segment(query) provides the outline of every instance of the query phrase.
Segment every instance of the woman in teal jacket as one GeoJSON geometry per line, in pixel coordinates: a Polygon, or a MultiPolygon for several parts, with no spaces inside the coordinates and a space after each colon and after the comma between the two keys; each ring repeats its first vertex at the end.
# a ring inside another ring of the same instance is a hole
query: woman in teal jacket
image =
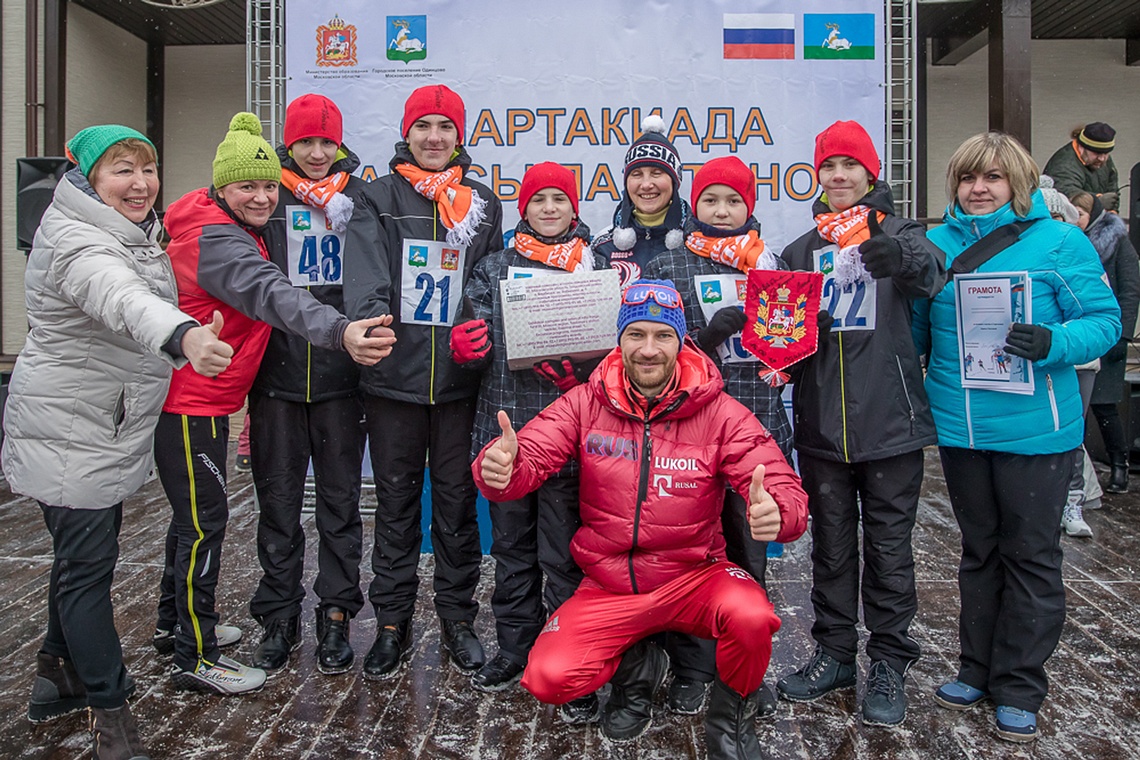
{"type": "Polygon", "coordinates": [[[1083,440],[1082,408],[1074,366],[1094,359],[1115,344],[1121,333],[1119,310],[1096,253],[1078,228],[1052,220],[1036,184],[1039,172],[1032,158],[1014,138],[993,131],[970,138],[952,156],[947,173],[950,199],[942,225],[927,236],[946,253],[948,269],[960,254],[994,229],[1020,222],[1033,222],[1016,241],[973,270],[996,273],[1027,272],[1031,283],[1031,324],[1013,323],[1005,339],[1004,354],[1030,360],[1034,383],[1032,395],[963,387],[953,280],[936,297],[916,303],[913,329],[920,354],[929,353],[926,387],[938,432],[940,452],[951,503],[962,532],[963,552],[959,571],[961,656],[957,679],[938,688],[934,699],[949,709],[966,710],[990,696],[997,705],[997,731],[1003,739],[1024,742],[1036,738],[1036,714],[1048,689],[1043,665],[1059,642],[1065,613],[1061,567],[1060,524],[1072,454],[1083,440]]]}

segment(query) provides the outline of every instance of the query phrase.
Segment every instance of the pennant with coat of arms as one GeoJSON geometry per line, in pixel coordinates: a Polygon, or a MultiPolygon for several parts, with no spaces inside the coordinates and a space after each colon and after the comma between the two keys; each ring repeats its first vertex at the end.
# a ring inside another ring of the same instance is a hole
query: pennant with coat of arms
{"type": "Polygon", "coordinates": [[[818,341],[817,321],[821,296],[823,277],[821,273],[752,269],[747,276],[747,289],[744,309],[747,319],[742,335],[742,345],[765,365],[759,376],[774,386],[783,385],[789,376],[781,370],[815,353],[818,341]]]}

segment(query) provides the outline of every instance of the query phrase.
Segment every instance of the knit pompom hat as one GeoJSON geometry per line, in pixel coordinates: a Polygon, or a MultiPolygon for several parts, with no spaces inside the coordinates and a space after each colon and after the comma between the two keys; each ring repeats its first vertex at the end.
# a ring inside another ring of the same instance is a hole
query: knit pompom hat
{"type": "Polygon", "coordinates": [[[703,165],[694,178],[690,202],[695,214],[701,192],[713,185],[724,185],[736,191],[742,198],[746,205],[748,216],[753,214],[756,195],[756,177],[744,162],[733,155],[710,160],[703,165]]]}
{"type": "Polygon", "coordinates": [[[465,106],[461,97],[443,84],[424,86],[414,90],[405,103],[403,120],[401,127],[401,136],[406,139],[409,131],[416,120],[429,115],[442,115],[455,124],[458,134],[458,144],[463,144],[465,106]]]}
{"type": "Polygon", "coordinates": [[[281,181],[281,168],[279,158],[268,142],[263,139],[261,122],[255,114],[247,112],[239,112],[230,121],[229,130],[217,149],[213,164],[213,184],[216,189],[238,181],[261,180],[281,181]]]}
{"type": "Polygon", "coordinates": [[[1051,215],[1060,215],[1064,222],[1075,225],[1079,218],[1079,212],[1064,194],[1054,188],[1054,179],[1047,175],[1041,175],[1039,179],[1039,187],[1046,205],[1051,215]]]}
{"type": "Polygon", "coordinates": [[[878,178],[881,168],[881,163],[873,142],[863,126],[854,121],[837,121],[820,133],[816,138],[814,164],[817,174],[823,161],[836,156],[847,156],[853,158],[869,172],[872,180],[878,178]]]}
{"type": "Polygon", "coordinates": [[[153,144],[146,136],[134,129],[120,125],[110,124],[108,125],[96,125],[83,129],[68,141],[65,147],[66,157],[78,166],[84,175],[89,175],[92,169],[108,148],[120,141],[133,138],[143,141],[154,148],[153,144]]]}
{"type": "Polygon", "coordinates": [[[520,185],[519,198],[519,216],[525,218],[527,206],[534,195],[541,190],[548,188],[553,188],[561,191],[566,194],[571,203],[575,216],[579,214],[579,199],[575,177],[572,171],[556,163],[550,162],[543,162],[533,166],[526,172],[520,185]]]}
{"type": "Polygon", "coordinates": [[[627,178],[634,169],[645,166],[658,168],[668,172],[673,182],[674,190],[679,189],[681,164],[678,152],[666,135],[667,129],[664,120],[659,116],[650,114],[643,119],[641,126],[642,133],[633,143],[626,154],[623,177],[627,178]]]}
{"type": "Polygon", "coordinates": [[[619,343],[624,330],[632,323],[639,321],[649,321],[668,325],[676,331],[679,341],[683,343],[687,330],[682,299],[672,280],[639,279],[630,284],[623,292],[618,318],[617,335],[619,343]],[[627,303],[627,297],[634,293],[644,293],[648,288],[650,292],[648,297],[638,298],[641,303],[627,303]],[[654,291],[667,292],[673,305],[663,304],[653,295],[654,291]]]}
{"type": "Polygon", "coordinates": [[[299,140],[314,137],[328,139],[340,146],[343,142],[342,114],[334,102],[325,96],[314,94],[305,94],[293,100],[287,107],[284,125],[283,143],[286,147],[290,147],[299,140]]]}

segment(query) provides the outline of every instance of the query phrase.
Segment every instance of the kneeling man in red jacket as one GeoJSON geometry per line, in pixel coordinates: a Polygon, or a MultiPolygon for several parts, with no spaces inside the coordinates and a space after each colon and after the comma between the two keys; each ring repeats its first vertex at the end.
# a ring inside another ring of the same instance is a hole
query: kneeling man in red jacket
{"type": "Polygon", "coordinates": [[[716,640],[718,677],[707,712],[706,731],[709,759],[761,757],[754,725],[760,685],[770,659],[772,635],[781,625],[764,591],[746,571],[727,561],[720,519],[726,484],[748,497],[750,529],[755,540],[789,542],[801,536],[807,524],[806,494],[772,438],[749,411],[723,391],[720,371],[687,337],[681,298],[670,281],[640,280],[626,288],[618,321],[619,346],[603,360],[587,382],[566,393],[515,434],[506,412],[498,412],[503,435],[487,445],[473,464],[474,477],[488,499],[499,502],[522,498],[574,458],[580,465],[581,527],[572,539],[572,554],[586,576],[576,593],[552,615],[531,652],[521,684],[542,702],[562,704],[591,693],[612,679],[615,725],[602,724],[610,738],[632,739],[649,727],[651,697],[666,673],[665,653],[642,639],[667,629],[716,640]]]}

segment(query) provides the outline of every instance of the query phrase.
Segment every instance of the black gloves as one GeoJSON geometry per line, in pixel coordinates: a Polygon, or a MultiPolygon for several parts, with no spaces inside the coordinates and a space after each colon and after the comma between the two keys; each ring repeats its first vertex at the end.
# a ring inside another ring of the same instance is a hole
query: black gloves
{"type": "Polygon", "coordinates": [[[712,353],[718,345],[722,343],[735,333],[743,329],[747,319],[742,309],[732,306],[728,306],[718,310],[709,321],[706,327],[699,331],[695,340],[706,353],[712,353]]]}
{"type": "Polygon", "coordinates": [[[817,317],[818,337],[818,346],[827,340],[830,330],[835,320],[828,310],[824,309],[819,312],[817,317]]]}
{"type": "Polygon", "coordinates": [[[1044,327],[1021,323],[1013,323],[1006,338],[1006,345],[1003,349],[1008,353],[1032,361],[1038,361],[1044,359],[1049,353],[1051,346],[1051,331],[1044,327]]]}
{"type": "Polygon", "coordinates": [[[1121,338],[1117,343],[1104,354],[1103,359],[1107,362],[1117,362],[1126,359],[1129,340],[1125,338],[1121,338]]]}
{"type": "Polygon", "coordinates": [[[1099,198],[1104,208],[1109,211],[1116,211],[1118,208],[1119,196],[1118,192],[1109,191],[1099,194],[1099,198]]]}
{"type": "Polygon", "coordinates": [[[891,278],[902,270],[903,262],[903,254],[902,249],[898,242],[881,230],[877,217],[877,212],[873,210],[868,214],[868,227],[871,237],[859,246],[859,252],[864,266],[868,273],[875,279],[891,278]]]}

